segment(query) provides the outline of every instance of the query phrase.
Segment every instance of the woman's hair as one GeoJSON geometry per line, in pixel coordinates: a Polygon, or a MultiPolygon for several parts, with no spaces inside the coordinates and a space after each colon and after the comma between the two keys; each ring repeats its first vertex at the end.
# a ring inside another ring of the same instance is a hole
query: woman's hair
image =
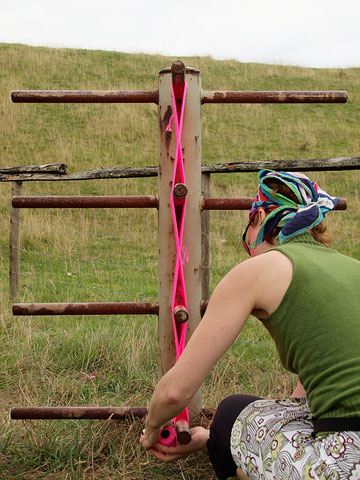
{"type": "MultiPolygon", "coordinates": [[[[280,181],[274,178],[265,180],[266,185],[270,187],[273,191],[273,195],[279,193],[284,196],[291,200],[297,204],[299,204],[299,201],[296,196],[287,185],[280,181]]],[[[331,238],[323,221],[317,225],[309,231],[315,240],[320,243],[327,247],[330,247],[332,242],[331,238]]],[[[274,244],[275,240],[278,235],[280,231],[280,227],[276,227],[265,239],[269,242],[274,244]]]]}

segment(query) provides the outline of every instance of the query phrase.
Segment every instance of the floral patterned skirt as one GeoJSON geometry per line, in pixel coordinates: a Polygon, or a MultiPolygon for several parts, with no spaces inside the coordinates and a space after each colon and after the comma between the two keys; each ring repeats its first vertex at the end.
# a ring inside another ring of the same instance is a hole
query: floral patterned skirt
{"type": "Polygon", "coordinates": [[[306,398],[299,399],[271,400],[258,400],[250,404],[240,413],[233,426],[231,436],[231,452],[236,465],[253,480],[257,479],[266,480],[277,480],[281,479],[292,480],[314,479],[319,480],[360,480],[360,432],[339,432],[313,437],[313,426],[311,420],[311,415],[306,398]]]}

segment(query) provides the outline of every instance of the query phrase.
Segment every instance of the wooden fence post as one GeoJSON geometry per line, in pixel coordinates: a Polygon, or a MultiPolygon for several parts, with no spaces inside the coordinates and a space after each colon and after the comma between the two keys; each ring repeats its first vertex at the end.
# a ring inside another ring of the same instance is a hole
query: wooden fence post
{"type": "MultiPolygon", "coordinates": [[[[19,293],[20,265],[20,216],[21,208],[13,208],[11,205],[10,224],[10,263],[9,268],[10,290],[10,296],[11,300],[15,300],[18,297],[19,293]]],[[[22,192],[22,182],[14,181],[12,184],[11,197],[20,196],[22,192]]]]}
{"type": "MultiPolygon", "coordinates": [[[[176,138],[175,129],[171,132],[166,132],[166,127],[173,112],[173,106],[171,92],[171,69],[164,69],[159,74],[159,115],[158,119],[159,131],[159,174],[158,178],[159,194],[159,323],[158,329],[160,362],[162,374],[174,365],[176,356],[175,351],[173,328],[171,318],[171,304],[176,255],[176,251],[170,204],[170,199],[174,164],[176,148],[176,138]]],[[[187,324],[187,341],[201,320],[200,308],[201,296],[201,126],[200,119],[201,103],[199,71],[186,67],[186,80],[188,85],[182,135],[182,144],[186,184],[188,190],[183,239],[183,244],[189,252],[189,260],[183,265],[189,316],[187,324]]],[[[201,407],[201,389],[194,397],[189,407],[191,417],[198,415],[201,407]]]]}
{"type": "MultiPolygon", "coordinates": [[[[210,225],[210,210],[203,210],[201,214],[201,280],[202,300],[208,300],[210,296],[210,225]]],[[[210,197],[210,180],[211,176],[210,173],[201,173],[202,187],[202,197],[210,197]]]]}
{"type": "Polygon", "coordinates": [[[158,113],[159,143],[158,190],[159,195],[158,208],[158,243],[159,247],[158,268],[158,297],[159,301],[158,334],[159,358],[160,375],[165,374],[174,364],[176,360],[175,344],[172,321],[171,305],[172,299],[173,278],[175,269],[176,253],[172,215],[170,205],[171,192],[176,146],[176,138],[175,129],[171,132],[167,132],[166,128],[173,113],[173,106],[171,90],[171,69],[160,70],[158,81],[159,94],[158,113]]]}
{"type": "MultiPolygon", "coordinates": [[[[188,299],[188,305],[189,319],[187,323],[187,342],[201,320],[200,304],[202,299],[201,292],[201,208],[201,86],[200,72],[196,70],[186,69],[186,79],[188,86],[182,136],[182,143],[186,184],[188,188],[188,198],[186,208],[183,239],[183,244],[189,252],[188,261],[183,264],[184,276],[188,299]]],[[[189,405],[190,418],[199,414],[202,405],[201,388],[192,399],[189,405]]]]}

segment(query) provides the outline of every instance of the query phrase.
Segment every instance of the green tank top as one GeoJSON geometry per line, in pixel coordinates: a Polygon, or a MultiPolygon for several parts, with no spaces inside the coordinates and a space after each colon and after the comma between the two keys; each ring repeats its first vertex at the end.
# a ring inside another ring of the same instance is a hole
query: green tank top
{"type": "Polygon", "coordinates": [[[327,248],[314,240],[311,234],[307,233],[273,249],[280,251],[290,259],[293,265],[293,278],[281,303],[275,312],[263,322],[276,344],[281,362],[286,369],[297,374],[306,391],[312,415],[316,418],[341,417],[360,417],[360,262],[341,254],[335,250],[327,248]]]}

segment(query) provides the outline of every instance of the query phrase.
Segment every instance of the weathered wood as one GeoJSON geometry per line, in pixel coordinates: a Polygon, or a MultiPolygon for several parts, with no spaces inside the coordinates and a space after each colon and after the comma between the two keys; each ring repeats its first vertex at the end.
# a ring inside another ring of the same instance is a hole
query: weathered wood
{"type": "MultiPolygon", "coordinates": [[[[202,299],[209,299],[210,295],[210,210],[202,210],[201,217],[201,289],[201,293],[202,299]]],[[[202,179],[202,197],[210,197],[210,173],[202,173],[201,177],[202,179]]]]}
{"type": "Polygon", "coordinates": [[[26,181],[56,181],[60,180],[67,181],[103,179],[131,178],[154,177],[158,176],[158,167],[153,166],[151,167],[138,168],[126,167],[103,168],[95,170],[78,172],[70,175],[62,176],[31,174],[33,173],[15,175],[1,174],[0,172],[0,182],[4,182],[17,180],[26,181]]]}
{"type": "Polygon", "coordinates": [[[257,172],[263,169],[290,171],[322,171],[353,170],[360,169],[360,157],[340,157],[336,158],[314,159],[296,159],[282,160],[260,161],[248,162],[250,161],[233,162],[229,163],[205,166],[204,164],[202,167],[202,172],[215,173],[249,172],[257,172]]]}
{"type": "MultiPolygon", "coordinates": [[[[18,208],[11,207],[10,220],[10,259],[9,270],[10,292],[10,296],[11,300],[15,300],[18,296],[19,292],[20,268],[20,226],[21,210],[18,208]]],[[[22,182],[13,182],[11,193],[12,197],[17,196],[21,196],[22,188],[22,182]]]]}
{"type": "Polygon", "coordinates": [[[51,173],[53,175],[66,175],[67,171],[67,165],[59,163],[51,163],[53,164],[35,165],[24,166],[6,167],[0,167],[0,173],[7,175],[14,175],[31,173],[32,174],[36,173],[40,174],[42,173],[47,174],[51,173]]]}
{"type": "MultiPolygon", "coordinates": [[[[214,165],[202,165],[201,170],[202,173],[210,173],[257,172],[263,169],[293,171],[329,171],[352,170],[360,169],[360,157],[340,157],[338,158],[312,159],[297,159],[262,161],[243,161],[226,163],[222,163],[214,165]]],[[[140,168],[124,167],[104,168],[95,170],[78,172],[70,175],[50,175],[33,173],[19,174],[4,174],[0,173],[0,182],[19,181],[71,181],[101,179],[132,178],[155,177],[158,175],[158,167],[154,166],[140,168]]]]}

